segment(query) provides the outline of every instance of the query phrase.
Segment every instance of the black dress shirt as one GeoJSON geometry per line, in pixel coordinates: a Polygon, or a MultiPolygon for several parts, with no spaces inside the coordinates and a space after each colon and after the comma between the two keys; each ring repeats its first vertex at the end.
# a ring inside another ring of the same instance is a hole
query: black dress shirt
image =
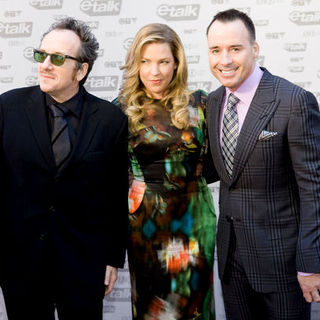
{"type": "Polygon", "coordinates": [[[48,106],[53,104],[58,105],[65,107],[68,111],[66,115],[66,119],[68,123],[69,134],[71,143],[71,148],[73,148],[78,131],[79,130],[81,114],[83,102],[83,90],[81,86],[78,93],[68,100],[62,103],[56,102],[49,94],[45,94],[47,110],[49,125],[50,133],[52,129],[53,117],[48,106]]]}

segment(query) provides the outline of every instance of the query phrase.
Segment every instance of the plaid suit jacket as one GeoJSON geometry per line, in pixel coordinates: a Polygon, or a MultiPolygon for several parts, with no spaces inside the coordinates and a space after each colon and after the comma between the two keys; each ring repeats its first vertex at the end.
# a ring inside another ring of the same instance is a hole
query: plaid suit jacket
{"type": "Polygon", "coordinates": [[[262,68],[264,73],[249,109],[239,136],[235,154],[233,174],[231,178],[228,176],[221,153],[219,138],[219,115],[226,88],[220,87],[208,96],[207,115],[210,149],[215,167],[220,177],[220,213],[217,236],[218,265],[220,278],[224,275],[229,247],[231,222],[233,223],[238,247],[247,276],[253,288],[259,292],[287,291],[297,286],[297,271],[320,273],[320,111],[315,97],[310,93],[280,77],[274,76],[262,68]]]}

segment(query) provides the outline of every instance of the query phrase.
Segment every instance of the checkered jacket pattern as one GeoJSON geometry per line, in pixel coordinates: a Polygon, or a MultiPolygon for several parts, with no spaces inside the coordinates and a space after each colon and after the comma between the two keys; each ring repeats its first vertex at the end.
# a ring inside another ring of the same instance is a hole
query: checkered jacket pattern
{"type": "Polygon", "coordinates": [[[239,136],[235,152],[232,176],[228,175],[223,159],[219,138],[219,124],[221,106],[226,89],[222,86],[208,96],[207,118],[211,153],[215,167],[220,177],[220,213],[217,236],[219,274],[221,278],[225,271],[230,241],[231,222],[234,227],[236,239],[246,273],[251,285],[256,291],[265,293],[290,290],[297,286],[296,271],[320,273],[320,116],[319,107],[315,98],[312,94],[282,78],[270,74],[266,69],[262,68],[264,73],[249,109],[239,136]]]}

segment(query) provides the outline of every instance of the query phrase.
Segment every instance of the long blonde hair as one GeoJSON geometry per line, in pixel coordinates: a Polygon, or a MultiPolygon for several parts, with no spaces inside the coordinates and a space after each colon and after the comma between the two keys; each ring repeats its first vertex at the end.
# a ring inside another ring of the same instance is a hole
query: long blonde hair
{"type": "Polygon", "coordinates": [[[127,106],[126,112],[129,118],[129,128],[132,133],[137,133],[141,122],[145,115],[145,111],[144,106],[155,102],[152,98],[148,96],[147,92],[139,77],[139,72],[141,60],[141,53],[144,45],[152,43],[168,43],[172,52],[177,68],[175,69],[173,77],[167,89],[164,97],[160,100],[160,104],[164,106],[167,110],[171,112],[171,120],[174,126],[180,129],[188,127],[189,119],[189,113],[187,107],[190,97],[190,93],[187,88],[187,79],[188,75],[186,58],[181,40],[174,30],[164,24],[156,23],[152,23],[141,28],[136,35],[128,51],[125,65],[120,68],[125,70],[124,75],[124,81],[120,91],[119,102],[127,106]]]}

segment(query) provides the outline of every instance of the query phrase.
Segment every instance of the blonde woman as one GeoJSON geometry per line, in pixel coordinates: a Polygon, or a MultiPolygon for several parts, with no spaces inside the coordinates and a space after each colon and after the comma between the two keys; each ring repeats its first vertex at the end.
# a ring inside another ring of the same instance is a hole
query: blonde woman
{"type": "Polygon", "coordinates": [[[202,175],[202,160],[206,150],[206,130],[204,117],[206,94],[201,91],[190,93],[187,88],[187,64],[181,41],[176,33],[165,24],[149,24],[139,30],[128,52],[124,68],[124,80],[119,97],[115,102],[123,108],[129,119],[129,151],[131,162],[132,182],[129,194],[130,221],[128,257],[131,276],[133,319],[213,319],[212,278],[216,219],[211,194],[202,175]]]}

